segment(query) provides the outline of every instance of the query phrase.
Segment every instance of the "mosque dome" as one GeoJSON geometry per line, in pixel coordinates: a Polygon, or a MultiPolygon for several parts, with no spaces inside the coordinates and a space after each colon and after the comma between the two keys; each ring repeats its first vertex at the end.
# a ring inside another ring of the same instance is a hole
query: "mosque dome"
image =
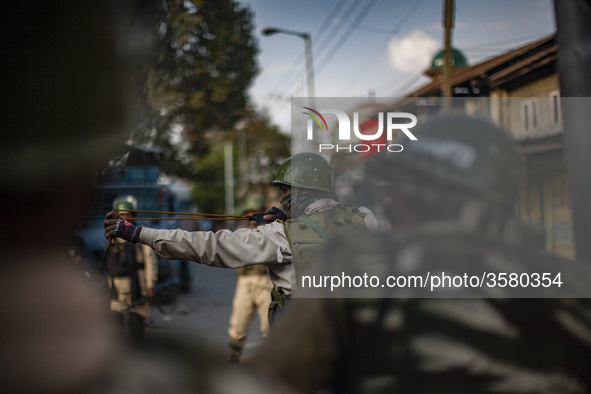
{"type": "MultiPolygon", "coordinates": [[[[442,49],[433,57],[430,68],[424,73],[429,75],[433,75],[438,73],[442,70],[445,61],[444,56],[444,50],[442,49]]],[[[467,59],[464,54],[460,51],[452,47],[452,68],[459,68],[468,67],[468,63],[467,59]]]]}

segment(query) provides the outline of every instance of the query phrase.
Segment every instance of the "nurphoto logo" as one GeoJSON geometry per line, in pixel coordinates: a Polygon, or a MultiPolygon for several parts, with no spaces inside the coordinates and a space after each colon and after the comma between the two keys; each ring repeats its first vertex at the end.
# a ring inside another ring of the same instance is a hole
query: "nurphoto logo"
{"type": "Polygon", "coordinates": [[[360,129],[358,112],[354,112],[352,126],[349,116],[343,111],[335,109],[328,109],[316,110],[309,107],[301,107],[308,111],[302,112],[309,117],[307,124],[307,140],[313,140],[314,136],[314,123],[317,124],[322,132],[329,132],[328,127],[328,123],[323,115],[330,114],[335,115],[338,123],[338,144],[325,143],[321,143],[317,146],[320,153],[324,150],[333,150],[337,152],[345,151],[346,152],[379,152],[383,150],[390,152],[400,152],[404,149],[402,145],[389,143],[393,140],[394,131],[398,130],[402,132],[412,141],[416,141],[417,139],[410,130],[413,127],[417,124],[417,120],[416,116],[410,113],[402,112],[388,112],[385,117],[381,111],[378,115],[378,122],[377,129],[372,133],[367,133],[368,130],[360,129]],[[352,144],[352,131],[357,140],[364,141],[368,143],[352,144]],[[384,141],[384,129],[386,134],[384,141]],[[386,124],[384,128],[384,120],[386,124]]]}

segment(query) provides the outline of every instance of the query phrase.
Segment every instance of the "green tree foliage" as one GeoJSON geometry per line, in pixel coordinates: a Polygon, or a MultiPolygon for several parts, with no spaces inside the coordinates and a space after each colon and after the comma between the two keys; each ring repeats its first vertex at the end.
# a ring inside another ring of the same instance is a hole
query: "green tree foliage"
{"type": "Polygon", "coordinates": [[[193,191],[193,200],[197,206],[200,212],[211,213],[224,213],[224,192],[224,162],[223,147],[217,147],[212,149],[199,160],[195,164],[195,179],[193,191]]]}
{"type": "Polygon", "coordinates": [[[244,143],[247,159],[249,163],[249,188],[254,187],[267,186],[269,181],[275,177],[280,164],[290,156],[290,146],[291,140],[289,136],[282,134],[277,126],[271,125],[270,121],[267,116],[255,111],[251,109],[248,114],[244,128],[244,143]]]}
{"type": "Polygon", "coordinates": [[[141,72],[136,73],[136,83],[144,87],[137,104],[138,117],[136,128],[131,136],[134,142],[151,142],[172,149],[174,158],[178,151],[187,148],[177,146],[172,136],[182,130],[182,142],[188,142],[190,151],[201,154],[207,152],[210,143],[206,137],[207,131],[231,129],[243,112],[247,102],[246,92],[256,72],[256,60],[257,46],[252,33],[251,12],[232,0],[157,0],[155,4],[152,32],[148,32],[152,39],[153,54],[141,72]]]}
{"type": "MultiPolygon", "coordinates": [[[[290,138],[279,131],[278,127],[271,125],[267,116],[248,108],[243,115],[241,127],[237,127],[232,133],[234,174],[235,194],[235,204],[238,208],[248,195],[256,194],[264,196],[270,187],[268,184],[276,174],[279,166],[290,154],[290,138]]],[[[222,138],[218,136],[219,141],[206,156],[196,162],[194,200],[201,211],[212,213],[221,213],[225,212],[224,163],[222,138]]]]}
{"type": "Polygon", "coordinates": [[[162,147],[169,153],[163,165],[166,172],[195,182],[194,199],[201,212],[224,213],[224,166],[223,141],[230,139],[234,141],[234,168],[237,203],[251,188],[263,188],[276,171],[277,167],[289,154],[289,140],[270,124],[266,117],[255,112],[248,104],[247,90],[257,71],[256,61],[257,47],[253,34],[252,15],[249,9],[232,0],[156,0],[148,3],[153,9],[145,9],[146,2],[131,19],[131,23],[137,26],[137,39],[151,42],[151,54],[142,58],[142,67],[134,73],[134,82],[140,91],[136,104],[136,126],[129,138],[132,142],[141,144],[152,143],[162,147]],[[249,174],[244,182],[245,167],[249,174]]]}

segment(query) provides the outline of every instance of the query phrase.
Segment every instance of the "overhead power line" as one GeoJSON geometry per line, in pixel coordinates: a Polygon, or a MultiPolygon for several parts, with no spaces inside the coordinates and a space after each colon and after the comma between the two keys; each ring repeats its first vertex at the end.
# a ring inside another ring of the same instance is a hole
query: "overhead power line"
{"type": "Polygon", "coordinates": [[[350,89],[355,82],[362,76],[372,62],[373,63],[383,52],[383,50],[387,45],[392,36],[398,35],[403,27],[417,11],[423,2],[423,0],[417,0],[411,8],[402,16],[400,20],[392,30],[388,32],[388,36],[376,47],[376,51],[370,56],[366,60],[356,71],[348,81],[349,82],[342,94],[350,89]]]}
{"type": "MultiPolygon", "coordinates": [[[[294,76],[302,72],[305,62],[305,51],[302,51],[286,72],[282,74],[278,81],[274,86],[279,86],[274,90],[280,92],[286,89],[287,85],[292,85],[294,76]]],[[[348,0],[341,0],[335,6],[329,15],[325,19],[323,23],[316,33],[312,37],[312,44],[316,45],[321,42],[327,29],[348,0]]],[[[359,4],[361,0],[356,0],[348,9],[342,17],[343,20],[347,20],[350,14],[359,4]]],[[[320,53],[318,49],[314,50],[313,48],[316,57],[320,53]]],[[[338,30],[343,26],[337,26],[338,30]]],[[[290,86],[288,90],[293,89],[290,86]]],[[[334,27],[332,31],[336,31],[334,27]]],[[[322,41],[327,43],[327,40],[322,41]]]]}
{"type": "MultiPolygon", "coordinates": [[[[328,33],[329,35],[324,37],[324,40],[313,38],[313,42],[316,42],[317,48],[314,52],[314,56],[317,60],[320,55],[324,61],[320,66],[314,66],[316,74],[331,60],[334,55],[344,44],[350,36],[357,28],[378,0],[370,0],[366,5],[359,13],[345,32],[339,37],[339,41],[332,47],[329,55],[322,56],[329,45],[342,29],[346,26],[348,21],[361,3],[361,0],[355,0],[340,18],[342,22],[334,26],[332,30],[328,33]]],[[[299,67],[296,70],[296,74],[292,74],[289,78],[285,78],[281,86],[283,87],[290,83],[299,70],[303,65],[304,55],[301,62],[297,63],[299,67]]],[[[294,87],[288,87],[288,92],[292,91],[294,87]]],[[[333,19],[337,13],[331,13],[333,19]]]]}
{"type": "Polygon", "coordinates": [[[346,32],[342,35],[340,39],[329,54],[324,56],[324,62],[317,66],[315,72],[318,75],[322,70],[333,58],[335,54],[339,51],[349,38],[353,32],[357,30],[357,28],[361,22],[367,15],[376,4],[377,0],[371,0],[361,12],[353,22],[346,32]]]}

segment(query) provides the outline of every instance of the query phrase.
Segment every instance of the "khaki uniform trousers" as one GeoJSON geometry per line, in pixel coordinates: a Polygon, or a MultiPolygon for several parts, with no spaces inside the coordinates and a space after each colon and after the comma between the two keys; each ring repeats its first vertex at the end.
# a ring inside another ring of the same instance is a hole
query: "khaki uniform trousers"
{"type": "MultiPolygon", "coordinates": [[[[112,311],[119,312],[125,311],[135,313],[140,315],[145,319],[150,319],[150,304],[147,299],[142,305],[132,307],[131,294],[131,278],[127,277],[113,277],[113,283],[117,293],[117,299],[111,299],[110,308],[112,311]]],[[[145,270],[141,269],[138,272],[138,279],[140,283],[140,288],[143,294],[145,291],[145,270]]]]}
{"type": "Polygon", "coordinates": [[[241,275],[237,276],[237,281],[235,295],[233,301],[233,307],[228,332],[233,342],[244,345],[249,329],[251,323],[258,312],[260,320],[260,330],[264,339],[269,333],[268,308],[271,300],[270,295],[273,285],[267,272],[261,274],[241,275]]]}

